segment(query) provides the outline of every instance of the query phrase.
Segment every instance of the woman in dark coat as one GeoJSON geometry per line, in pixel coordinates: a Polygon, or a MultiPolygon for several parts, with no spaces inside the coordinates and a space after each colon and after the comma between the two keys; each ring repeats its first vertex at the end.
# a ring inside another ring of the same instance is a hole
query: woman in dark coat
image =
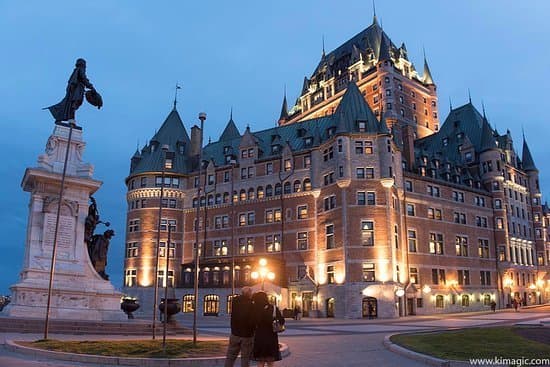
{"type": "MultiPolygon", "coordinates": [[[[258,361],[258,367],[263,367],[265,366],[272,367],[274,362],[282,359],[279,349],[278,337],[277,333],[273,332],[273,308],[274,306],[269,304],[266,292],[258,292],[253,295],[254,309],[254,315],[256,327],[254,339],[253,355],[253,359],[258,361]]],[[[283,325],[285,321],[278,308],[276,310],[276,317],[283,325]]]]}

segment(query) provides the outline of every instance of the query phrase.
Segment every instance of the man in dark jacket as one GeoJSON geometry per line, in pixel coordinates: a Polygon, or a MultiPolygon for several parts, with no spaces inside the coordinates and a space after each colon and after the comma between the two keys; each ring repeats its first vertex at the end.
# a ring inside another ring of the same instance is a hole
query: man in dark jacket
{"type": "Polygon", "coordinates": [[[252,290],[248,287],[243,287],[240,295],[232,299],[231,316],[231,333],[224,367],[233,367],[234,363],[240,352],[241,354],[241,367],[249,367],[253,345],[254,325],[254,321],[252,316],[252,290]]]}

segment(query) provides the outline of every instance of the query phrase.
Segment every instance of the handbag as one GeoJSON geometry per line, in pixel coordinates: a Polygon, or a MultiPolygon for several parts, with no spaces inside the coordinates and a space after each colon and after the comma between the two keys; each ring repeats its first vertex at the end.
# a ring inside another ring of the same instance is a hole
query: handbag
{"type": "Polygon", "coordinates": [[[281,323],[281,322],[277,317],[276,311],[277,307],[275,306],[273,306],[273,314],[272,329],[274,333],[279,333],[285,331],[285,325],[281,323]]]}

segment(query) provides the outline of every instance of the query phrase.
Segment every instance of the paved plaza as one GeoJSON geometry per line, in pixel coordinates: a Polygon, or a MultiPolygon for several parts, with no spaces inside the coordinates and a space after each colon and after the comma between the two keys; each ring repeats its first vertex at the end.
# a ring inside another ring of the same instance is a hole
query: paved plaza
{"type": "MultiPolygon", "coordinates": [[[[524,309],[520,312],[502,311],[495,313],[476,313],[433,316],[419,316],[388,320],[351,320],[317,319],[287,320],[287,331],[281,335],[280,341],[288,345],[291,352],[283,361],[276,363],[276,367],[371,366],[381,367],[408,366],[414,367],[425,365],[386,350],[382,344],[385,335],[396,333],[429,330],[439,330],[469,327],[523,323],[536,323],[540,320],[549,318],[550,306],[533,308],[524,309]]],[[[9,352],[2,347],[0,351],[0,367],[36,367],[40,366],[55,367],[81,366],[98,367],[98,365],[44,360],[33,361],[30,357],[20,355],[9,352]]],[[[200,339],[225,339],[229,332],[227,318],[207,318],[199,318],[200,339]]],[[[21,334],[0,334],[0,344],[4,344],[6,340],[37,340],[41,335],[21,334]]],[[[89,340],[106,338],[106,336],[96,336],[52,335],[53,339],[76,340],[89,340]]],[[[187,326],[191,325],[189,316],[180,316],[181,322],[187,326]]],[[[135,337],[121,336],[117,339],[135,339],[135,337]]]]}

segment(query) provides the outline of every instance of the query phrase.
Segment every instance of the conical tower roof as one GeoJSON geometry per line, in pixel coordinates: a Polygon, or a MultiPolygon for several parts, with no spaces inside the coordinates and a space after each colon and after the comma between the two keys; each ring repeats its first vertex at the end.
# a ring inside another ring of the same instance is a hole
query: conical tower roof
{"type": "Polygon", "coordinates": [[[538,170],[535,165],[534,161],[530,152],[530,151],[524,135],[523,139],[522,160],[523,165],[523,169],[526,171],[538,171],[538,170]]]}
{"type": "Polygon", "coordinates": [[[224,130],[221,135],[219,140],[222,141],[228,141],[241,136],[233,120],[232,116],[232,112],[231,112],[229,121],[228,122],[224,130]]]}
{"type": "Polygon", "coordinates": [[[433,85],[435,84],[432,77],[426,58],[424,58],[424,68],[423,79],[423,83],[429,85],[433,85]]]}
{"type": "Polygon", "coordinates": [[[348,85],[346,91],[341,100],[339,105],[336,110],[334,115],[339,119],[338,122],[339,130],[352,131],[356,130],[356,121],[366,121],[366,131],[371,132],[378,132],[379,128],[379,123],[357,86],[352,80],[348,85]]]}

